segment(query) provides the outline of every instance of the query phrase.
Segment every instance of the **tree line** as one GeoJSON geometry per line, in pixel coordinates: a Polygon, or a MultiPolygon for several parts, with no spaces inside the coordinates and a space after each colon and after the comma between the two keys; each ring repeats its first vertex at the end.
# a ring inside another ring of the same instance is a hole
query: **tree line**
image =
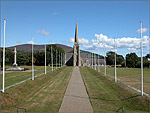
{"type": "MultiPolygon", "coordinates": [[[[130,54],[126,54],[125,59],[122,55],[116,54],[116,65],[121,65],[119,66],[126,67],[124,66],[128,67],[139,68],[141,67],[141,57],[139,57],[135,54],[137,53],[128,53],[130,54]]],[[[106,61],[107,65],[114,65],[115,63],[115,59],[114,61],[115,57],[115,53],[111,51],[109,51],[108,53],[107,51],[106,61]]],[[[150,54],[147,54],[147,55],[143,57],[143,67],[149,67],[150,60],[149,62],[148,59],[149,57],[150,59],[150,54]]]]}
{"type": "MultiPolygon", "coordinates": [[[[51,48],[52,46],[53,60],[53,64],[55,67],[56,63],[56,57],[57,59],[57,65],[59,65],[60,61],[59,63],[59,59],[61,59],[61,54],[59,53],[62,53],[62,57],[63,61],[62,63],[66,62],[64,61],[65,55],[65,50],[64,52],[63,48],[57,46],[53,44],[54,45],[47,45],[46,48],[46,59],[47,57],[46,63],[47,65],[51,65],[51,48]]],[[[31,51],[17,51],[17,58],[16,58],[18,66],[19,65],[31,65],[32,63],[32,56],[31,51]]],[[[34,65],[40,66],[44,66],[45,64],[45,50],[40,50],[42,51],[34,51],[34,65]]],[[[11,49],[6,49],[5,54],[5,64],[8,65],[12,65],[14,62],[14,51],[10,50],[11,49]]],[[[1,55],[1,65],[2,67],[3,55],[3,49],[0,49],[1,55]]]]}

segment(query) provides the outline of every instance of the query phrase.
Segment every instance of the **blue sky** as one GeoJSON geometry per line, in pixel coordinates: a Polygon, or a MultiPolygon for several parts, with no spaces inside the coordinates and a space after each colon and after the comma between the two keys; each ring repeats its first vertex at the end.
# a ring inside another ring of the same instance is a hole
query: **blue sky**
{"type": "MultiPolygon", "coordinates": [[[[140,21],[142,21],[143,27],[147,30],[143,33],[144,39],[144,44],[145,48],[144,51],[144,55],[148,53],[148,48],[149,24],[149,1],[1,1],[1,28],[3,28],[3,23],[4,17],[6,20],[6,46],[11,46],[21,44],[26,44],[32,40],[32,34],[34,37],[34,44],[40,44],[61,43],[66,45],[73,46],[72,42],[75,34],[75,24],[78,20],[78,32],[80,40],[81,45],[81,49],[96,52],[100,49],[100,54],[103,54],[103,47],[102,38],[105,38],[104,42],[108,48],[107,47],[106,51],[113,50],[112,46],[113,46],[112,40],[114,37],[117,39],[118,43],[116,42],[118,46],[117,53],[124,55],[130,52],[136,52],[139,56],[139,44],[140,34],[136,32],[140,27],[140,21]],[[123,42],[119,42],[120,40],[123,42]]],[[[1,39],[3,36],[3,29],[1,29],[1,39]]]]}

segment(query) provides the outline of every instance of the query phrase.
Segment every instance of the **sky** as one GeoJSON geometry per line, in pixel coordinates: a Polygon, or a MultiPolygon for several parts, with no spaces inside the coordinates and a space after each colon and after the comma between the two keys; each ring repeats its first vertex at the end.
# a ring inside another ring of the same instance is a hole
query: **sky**
{"type": "Polygon", "coordinates": [[[73,45],[75,34],[75,30],[76,20],[78,23],[78,32],[80,45],[80,49],[104,55],[104,50],[107,52],[116,50],[118,54],[120,54],[124,56],[129,53],[134,52],[140,57],[140,21],[142,21],[143,49],[143,54],[145,55],[149,53],[149,27],[150,23],[149,19],[150,15],[149,5],[150,5],[149,1],[1,1],[1,45],[3,48],[3,33],[4,19],[6,19],[6,45],[7,47],[16,45],[32,43],[32,35],[34,38],[34,44],[53,44],[57,43],[67,45],[73,47],[73,45]],[[114,48],[114,44],[116,44],[116,49],[114,48]],[[115,37],[115,43],[113,42],[115,37]]]}

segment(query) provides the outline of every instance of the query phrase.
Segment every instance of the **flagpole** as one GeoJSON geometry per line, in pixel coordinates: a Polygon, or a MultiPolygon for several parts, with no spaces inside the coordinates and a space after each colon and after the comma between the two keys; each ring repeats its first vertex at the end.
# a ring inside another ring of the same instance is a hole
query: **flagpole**
{"type": "MultiPolygon", "coordinates": [[[[98,72],[100,72],[100,55],[98,55],[98,72]]],[[[99,51],[100,53],[100,50],[99,51]]]]}
{"type": "Polygon", "coordinates": [[[53,57],[52,48],[52,44],[51,46],[51,61],[52,65],[51,63],[52,67],[52,72],[53,70],[53,57]]]}
{"type": "Polygon", "coordinates": [[[4,90],[5,86],[5,77],[4,79],[5,75],[5,29],[6,23],[6,19],[4,19],[4,31],[3,44],[3,87],[2,92],[4,92],[5,88],[4,90]]]}
{"type": "Polygon", "coordinates": [[[46,73],[46,43],[45,45],[45,75],[46,73]]]}
{"type": "Polygon", "coordinates": [[[115,38],[114,39],[114,49],[115,61],[115,82],[117,82],[117,78],[116,69],[116,49],[115,38]]]}
{"type": "Polygon", "coordinates": [[[56,50],[56,70],[57,68],[57,48],[56,50]]]}
{"type": "Polygon", "coordinates": [[[91,60],[90,65],[91,63],[90,67],[92,68],[92,52],[91,55],[91,60]]]}
{"type": "Polygon", "coordinates": [[[62,66],[62,51],[61,53],[61,68],[62,66]]]}
{"type": "Polygon", "coordinates": [[[94,67],[96,71],[96,54],[94,54],[94,58],[95,66],[94,67]]]}
{"type": "Polygon", "coordinates": [[[105,43],[104,45],[104,63],[105,73],[105,77],[106,75],[106,56],[105,47],[105,43]]]}
{"type": "Polygon", "coordinates": [[[33,59],[34,61],[33,56],[33,35],[32,37],[32,80],[34,80],[34,66],[33,59]]]}
{"type": "Polygon", "coordinates": [[[141,96],[143,96],[143,49],[142,45],[143,47],[142,40],[142,22],[140,20],[141,29],[140,27],[141,40],[141,96]]]}
{"type": "Polygon", "coordinates": [[[93,52],[92,54],[92,70],[93,68],[93,52]]]}

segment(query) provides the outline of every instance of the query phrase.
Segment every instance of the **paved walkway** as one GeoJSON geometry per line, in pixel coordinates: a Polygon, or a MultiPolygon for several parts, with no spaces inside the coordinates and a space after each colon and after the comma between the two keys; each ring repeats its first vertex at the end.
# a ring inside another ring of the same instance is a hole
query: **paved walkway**
{"type": "Polygon", "coordinates": [[[93,110],[89,100],[89,98],[84,85],[79,69],[79,67],[74,67],[74,68],[71,78],[67,87],[67,89],[64,97],[63,100],[61,107],[59,111],[61,113],[93,113],[93,110]]]}

